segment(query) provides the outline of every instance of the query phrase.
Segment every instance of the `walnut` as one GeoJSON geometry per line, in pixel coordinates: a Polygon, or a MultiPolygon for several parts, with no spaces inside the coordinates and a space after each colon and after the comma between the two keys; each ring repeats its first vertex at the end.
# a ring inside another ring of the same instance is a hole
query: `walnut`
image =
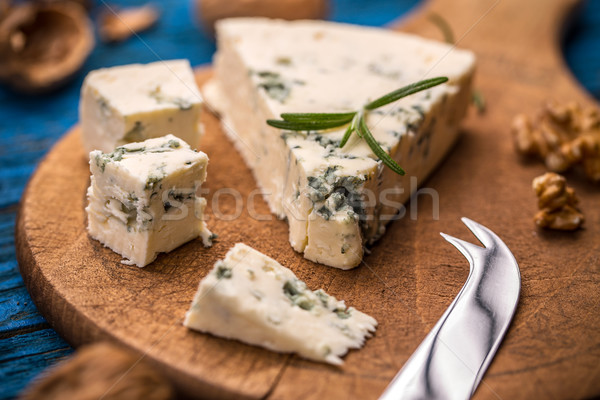
{"type": "Polygon", "coordinates": [[[79,4],[84,7],[87,11],[90,11],[94,5],[94,0],[33,0],[34,2],[47,4],[52,3],[65,2],[65,1],[78,3],[79,4]]]}
{"type": "Polygon", "coordinates": [[[158,21],[159,15],[159,11],[153,6],[148,4],[140,7],[133,7],[124,9],[115,13],[111,10],[103,15],[100,21],[100,35],[104,41],[111,42],[123,41],[135,34],[150,28],[158,21]]]}
{"type": "Polygon", "coordinates": [[[0,21],[2,21],[8,14],[12,6],[12,0],[0,0],[0,21]]]}
{"type": "Polygon", "coordinates": [[[600,182],[600,110],[592,107],[583,108],[578,104],[573,102],[563,105],[552,102],[548,102],[540,111],[532,122],[525,114],[519,114],[514,118],[512,126],[513,137],[516,150],[523,155],[536,157],[544,161],[548,169],[555,172],[561,172],[566,171],[576,165],[582,165],[587,177],[595,182],[600,182]]]}
{"type": "Polygon", "coordinates": [[[79,70],[94,46],[93,30],[91,22],[82,6],[76,2],[65,2],[45,4],[31,3],[20,4],[9,9],[6,16],[0,22],[0,79],[17,90],[27,92],[41,92],[51,90],[65,82],[79,70]]]}
{"type": "Polygon", "coordinates": [[[574,189],[567,186],[566,179],[562,176],[555,173],[547,173],[534,179],[532,185],[535,192],[538,197],[538,208],[541,210],[535,215],[534,220],[537,226],[544,228],[559,230],[574,230],[580,227],[584,221],[584,216],[577,207],[578,201],[574,189]]]}
{"type": "Polygon", "coordinates": [[[205,29],[210,33],[214,33],[214,26],[215,22],[223,18],[236,17],[260,17],[279,18],[288,20],[305,19],[322,19],[326,17],[329,9],[329,5],[327,0],[229,0],[225,1],[221,0],[196,0],[196,8],[199,20],[205,29]]]}
{"type": "Polygon", "coordinates": [[[533,129],[530,119],[524,114],[519,114],[514,118],[512,128],[515,146],[518,151],[523,154],[533,156],[540,154],[545,155],[547,154],[547,147],[542,139],[540,132],[533,129]]]}
{"type": "Polygon", "coordinates": [[[136,355],[106,342],[80,348],[74,356],[61,363],[45,372],[29,386],[21,396],[21,400],[38,399],[52,400],[67,399],[90,400],[104,399],[109,400],[164,400],[173,398],[173,390],[167,381],[136,355]]]}

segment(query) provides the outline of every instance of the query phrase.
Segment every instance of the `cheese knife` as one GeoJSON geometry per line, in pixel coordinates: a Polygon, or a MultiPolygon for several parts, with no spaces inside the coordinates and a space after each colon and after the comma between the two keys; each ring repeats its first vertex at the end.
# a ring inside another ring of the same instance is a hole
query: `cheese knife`
{"type": "Polygon", "coordinates": [[[454,246],[469,260],[470,272],[466,282],[457,296],[430,332],[395,377],[381,396],[379,400],[420,399],[437,399],[462,400],[470,398],[474,393],[499,346],[517,308],[521,284],[519,267],[510,250],[496,234],[487,228],[467,218],[462,218],[463,222],[485,247],[481,247],[442,233],[443,237],[454,246]]]}

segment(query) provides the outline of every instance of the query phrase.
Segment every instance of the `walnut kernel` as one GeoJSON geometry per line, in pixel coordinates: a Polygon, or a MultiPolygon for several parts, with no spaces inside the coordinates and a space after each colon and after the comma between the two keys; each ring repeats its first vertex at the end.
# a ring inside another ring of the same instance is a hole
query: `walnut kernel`
{"type": "Polygon", "coordinates": [[[549,101],[537,115],[533,121],[524,114],[519,114],[514,118],[512,126],[513,137],[516,150],[523,155],[536,157],[545,162],[547,168],[555,172],[561,172],[566,171],[576,165],[582,165],[587,177],[596,182],[600,182],[600,110],[592,107],[583,108],[578,104],[573,102],[563,105],[549,101]]]}
{"type": "Polygon", "coordinates": [[[567,186],[566,180],[563,176],[550,172],[538,177],[533,180],[532,186],[538,198],[538,208],[541,210],[535,215],[534,220],[537,226],[544,228],[559,230],[574,230],[580,227],[584,221],[584,216],[577,207],[578,201],[574,189],[567,186]]]}

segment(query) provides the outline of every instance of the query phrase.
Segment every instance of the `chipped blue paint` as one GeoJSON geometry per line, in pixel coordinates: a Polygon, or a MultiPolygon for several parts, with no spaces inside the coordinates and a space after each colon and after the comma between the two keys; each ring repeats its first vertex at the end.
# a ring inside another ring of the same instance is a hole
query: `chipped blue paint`
{"type": "Polygon", "coordinates": [[[69,355],[73,351],[52,329],[43,329],[31,333],[0,339],[0,399],[11,399],[23,390],[28,383],[49,365],[53,364],[69,355]]]}

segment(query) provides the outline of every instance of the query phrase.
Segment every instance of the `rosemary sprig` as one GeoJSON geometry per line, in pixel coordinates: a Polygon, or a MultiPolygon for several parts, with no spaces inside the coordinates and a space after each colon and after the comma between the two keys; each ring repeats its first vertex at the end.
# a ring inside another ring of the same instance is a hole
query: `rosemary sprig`
{"type": "Polygon", "coordinates": [[[449,81],[447,77],[439,77],[431,79],[423,80],[396,90],[381,97],[363,106],[367,110],[372,110],[386,105],[407,96],[430,88],[449,81]]]}
{"type": "Polygon", "coordinates": [[[454,34],[450,25],[446,19],[440,15],[432,12],[429,15],[428,19],[439,28],[442,33],[444,37],[444,41],[449,44],[455,44],[455,39],[454,34]]]}
{"type": "Polygon", "coordinates": [[[448,77],[438,77],[417,82],[406,86],[384,95],[368,103],[360,110],[355,112],[333,113],[281,113],[281,120],[267,120],[268,125],[281,129],[295,131],[313,131],[333,129],[349,124],[341,141],[339,147],[344,147],[348,141],[352,133],[356,132],[359,137],[364,139],[376,156],[388,167],[400,175],[404,175],[405,171],[396,163],[374,138],[366,123],[366,114],[370,111],[384,106],[410,95],[439,85],[448,81],[448,77]]]}
{"type": "Polygon", "coordinates": [[[364,138],[367,143],[377,157],[387,166],[396,173],[400,175],[404,175],[405,173],[404,169],[397,164],[389,155],[389,154],[382,149],[377,142],[368,128],[365,121],[364,115],[360,115],[358,123],[358,132],[361,137],[364,138]]]}

